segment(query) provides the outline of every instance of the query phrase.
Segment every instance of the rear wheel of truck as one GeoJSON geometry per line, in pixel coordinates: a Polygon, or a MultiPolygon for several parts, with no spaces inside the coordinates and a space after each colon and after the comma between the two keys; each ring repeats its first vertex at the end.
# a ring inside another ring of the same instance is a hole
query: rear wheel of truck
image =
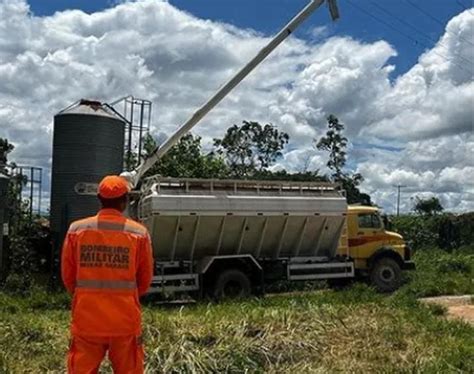
{"type": "Polygon", "coordinates": [[[399,288],[401,284],[401,270],[400,266],[397,261],[391,258],[385,257],[376,261],[373,266],[371,270],[370,275],[371,284],[375,287],[377,291],[382,292],[392,292],[399,288]]]}
{"type": "Polygon", "coordinates": [[[236,269],[230,269],[224,271],[218,275],[213,292],[213,296],[215,300],[230,299],[245,298],[250,296],[252,291],[251,282],[249,278],[245,273],[240,270],[236,269]]]}

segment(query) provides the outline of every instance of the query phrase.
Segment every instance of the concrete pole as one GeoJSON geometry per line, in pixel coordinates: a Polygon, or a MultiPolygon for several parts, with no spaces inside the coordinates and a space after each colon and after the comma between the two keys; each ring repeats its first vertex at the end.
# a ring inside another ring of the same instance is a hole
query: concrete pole
{"type": "Polygon", "coordinates": [[[400,210],[400,202],[401,188],[404,188],[408,186],[402,185],[397,185],[393,187],[396,187],[397,189],[397,217],[399,216],[400,210]]]}

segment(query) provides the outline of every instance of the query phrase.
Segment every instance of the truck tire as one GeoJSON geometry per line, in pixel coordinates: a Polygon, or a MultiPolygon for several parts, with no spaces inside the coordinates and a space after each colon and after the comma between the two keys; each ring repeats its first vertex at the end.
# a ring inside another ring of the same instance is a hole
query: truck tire
{"type": "Polygon", "coordinates": [[[218,275],[213,292],[213,296],[215,300],[230,299],[245,298],[250,296],[252,291],[251,282],[249,278],[245,273],[240,270],[236,269],[230,269],[224,271],[218,275]]]}
{"type": "Polygon", "coordinates": [[[370,278],[372,286],[374,286],[378,292],[384,292],[382,293],[392,292],[399,288],[401,284],[401,270],[400,266],[397,261],[393,259],[388,257],[384,257],[376,261],[373,266],[370,273],[370,278]]]}

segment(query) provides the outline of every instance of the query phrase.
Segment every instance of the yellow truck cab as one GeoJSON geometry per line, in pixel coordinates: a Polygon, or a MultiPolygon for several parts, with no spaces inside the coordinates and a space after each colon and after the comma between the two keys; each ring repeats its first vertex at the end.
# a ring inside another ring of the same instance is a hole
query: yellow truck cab
{"type": "Polygon", "coordinates": [[[398,288],[401,283],[401,271],[415,269],[414,263],[411,260],[411,253],[403,238],[400,234],[386,230],[384,222],[377,207],[353,205],[348,207],[347,218],[348,247],[349,255],[354,261],[354,266],[357,273],[362,276],[369,276],[372,284],[376,289],[382,292],[390,292],[398,288]]]}

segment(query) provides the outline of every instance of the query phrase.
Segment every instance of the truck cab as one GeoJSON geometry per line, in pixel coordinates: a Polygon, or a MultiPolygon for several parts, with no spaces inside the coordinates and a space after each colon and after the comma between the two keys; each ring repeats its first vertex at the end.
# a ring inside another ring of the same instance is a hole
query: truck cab
{"type": "Polygon", "coordinates": [[[387,230],[378,208],[369,206],[349,205],[347,215],[347,223],[348,245],[349,256],[354,260],[354,265],[356,272],[359,276],[369,276],[372,284],[376,289],[382,292],[390,292],[398,288],[401,283],[401,270],[407,270],[414,269],[414,264],[411,260],[411,255],[410,250],[403,238],[400,234],[387,230]]]}

